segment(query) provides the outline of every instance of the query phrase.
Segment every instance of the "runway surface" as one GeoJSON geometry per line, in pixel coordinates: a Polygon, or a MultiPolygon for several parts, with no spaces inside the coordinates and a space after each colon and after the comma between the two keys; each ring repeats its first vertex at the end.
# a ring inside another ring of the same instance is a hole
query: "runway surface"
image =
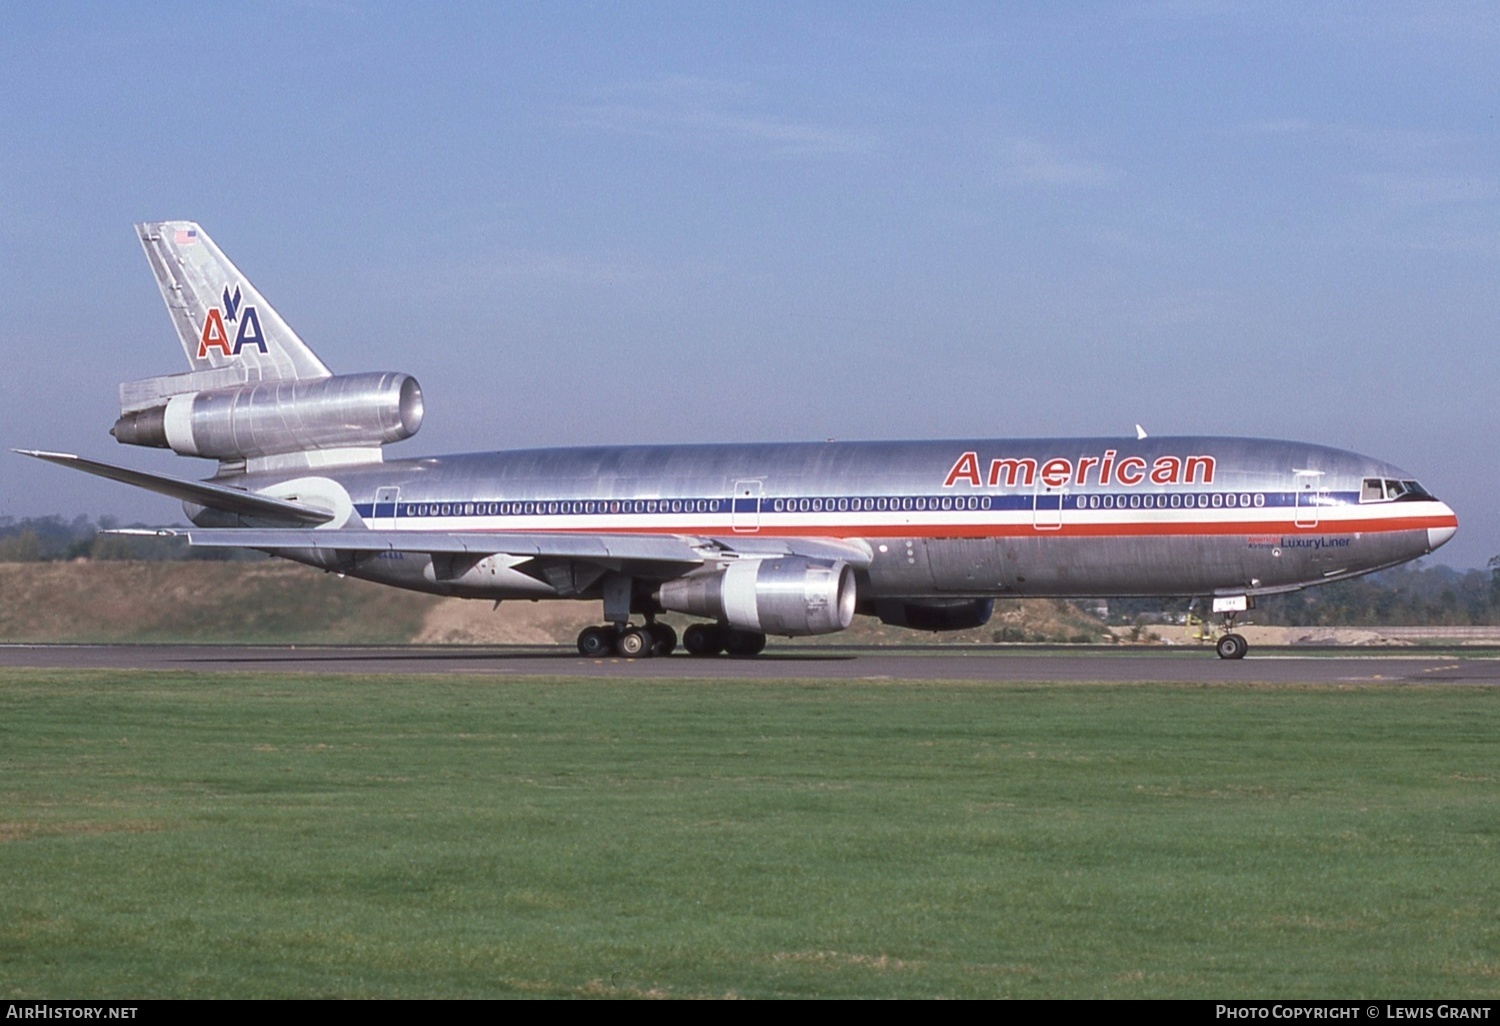
{"type": "Polygon", "coordinates": [[[0,667],[71,669],[92,668],[177,671],[384,674],[461,674],[520,677],[556,676],[642,680],[758,681],[763,680],[860,681],[899,680],[996,682],[1239,683],[1309,683],[1500,684],[1500,660],[1492,650],[1471,654],[1411,654],[1377,651],[1307,655],[1280,650],[1256,653],[1238,663],[1219,660],[1210,650],[1136,650],[934,649],[772,648],[757,658],[585,659],[568,648],[535,646],[443,647],[128,645],[0,645],[0,667]]]}

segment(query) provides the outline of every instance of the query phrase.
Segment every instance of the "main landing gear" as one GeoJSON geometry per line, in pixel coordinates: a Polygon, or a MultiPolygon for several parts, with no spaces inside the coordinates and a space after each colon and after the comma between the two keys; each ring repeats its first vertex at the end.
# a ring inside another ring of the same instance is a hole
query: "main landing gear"
{"type": "Polygon", "coordinates": [[[670,625],[659,623],[648,623],[640,626],[626,625],[622,627],[611,625],[593,626],[583,629],[578,636],[577,645],[580,654],[587,657],[601,657],[613,654],[628,658],[644,658],[660,655],[670,655],[676,648],[679,640],[676,632],[670,625]]]}
{"type": "MultiPolygon", "coordinates": [[[[598,658],[614,655],[631,659],[670,655],[678,648],[678,635],[668,624],[650,622],[643,625],[618,627],[614,625],[591,626],[583,629],[577,639],[578,652],[585,657],[598,658]]],[[[690,656],[713,656],[724,653],[734,656],[756,656],[765,648],[767,637],[763,633],[735,628],[722,624],[695,624],[687,628],[682,638],[682,645],[690,656]]]]}
{"type": "Polygon", "coordinates": [[[765,634],[731,627],[725,624],[694,624],[686,629],[683,638],[684,647],[689,654],[695,656],[713,656],[723,652],[736,656],[757,656],[765,647],[767,639],[765,634]]]}

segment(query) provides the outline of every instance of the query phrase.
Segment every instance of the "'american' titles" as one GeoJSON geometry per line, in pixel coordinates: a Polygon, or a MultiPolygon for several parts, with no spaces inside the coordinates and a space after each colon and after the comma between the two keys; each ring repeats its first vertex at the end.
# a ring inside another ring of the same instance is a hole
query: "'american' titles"
{"type": "Polygon", "coordinates": [[[1211,455],[1176,456],[1163,454],[1150,461],[1138,456],[1119,457],[1116,449],[1108,449],[1100,456],[1082,456],[1075,460],[1059,456],[1041,461],[1031,458],[997,458],[990,460],[986,474],[976,451],[964,452],[953,464],[944,481],[945,489],[964,483],[972,487],[1033,486],[1038,480],[1047,487],[1099,485],[1132,487],[1147,483],[1158,485],[1213,484],[1217,460],[1211,455]]]}

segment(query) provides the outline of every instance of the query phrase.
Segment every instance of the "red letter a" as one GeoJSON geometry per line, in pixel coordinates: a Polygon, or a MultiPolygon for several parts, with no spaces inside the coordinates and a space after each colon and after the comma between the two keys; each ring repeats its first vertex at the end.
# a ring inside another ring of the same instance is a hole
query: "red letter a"
{"type": "Polygon", "coordinates": [[[206,357],[209,347],[216,347],[226,356],[231,355],[231,348],[220,310],[214,307],[209,313],[204,325],[197,354],[199,358],[206,357]]]}
{"type": "Polygon", "coordinates": [[[944,484],[945,488],[951,487],[960,479],[967,481],[973,487],[981,487],[981,476],[976,452],[970,451],[963,454],[955,463],[946,478],[944,484]]]}

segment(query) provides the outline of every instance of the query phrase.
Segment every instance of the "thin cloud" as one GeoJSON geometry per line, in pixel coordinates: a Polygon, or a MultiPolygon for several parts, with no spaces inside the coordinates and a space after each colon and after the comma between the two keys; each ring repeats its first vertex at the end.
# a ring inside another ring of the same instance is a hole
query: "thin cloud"
{"type": "Polygon", "coordinates": [[[419,267],[402,267],[396,278],[408,289],[416,282],[422,294],[430,296],[473,296],[501,286],[522,286],[530,288],[547,288],[559,285],[578,289],[645,288],[665,286],[679,289],[717,277],[723,269],[710,264],[692,261],[667,264],[627,255],[601,257],[560,252],[512,250],[486,260],[448,264],[425,263],[419,267]]]}
{"type": "Polygon", "coordinates": [[[1244,137],[1271,137],[1302,136],[1317,132],[1321,127],[1317,123],[1303,119],[1284,118],[1263,120],[1241,124],[1230,129],[1230,135],[1244,137]]]}
{"type": "Polygon", "coordinates": [[[1408,46],[1437,43],[1483,53],[1492,48],[1500,32],[1489,0],[1452,0],[1439,4],[1367,5],[1287,3],[1243,0],[1137,0],[1118,9],[1122,21],[1171,27],[1190,27],[1198,31],[1322,34],[1344,44],[1355,38],[1401,42],[1408,46]]]}
{"type": "Polygon", "coordinates": [[[1105,164],[1066,156],[1050,145],[1032,138],[1012,137],[1001,142],[997,154],[997,176],[1002,183],[1009,185],[1078,188],[1097,188],[1111,185],[1119,177],[1114,169],[1105,164]]]}
{"type": "Polygon", "coordinates": [[[674,77],[612,89],[610,100],[575,106],[569,112],[569,121],[577,127],[662,140],[678,144],[742,148],[782,157],[835,156],[868,152],[876,147],[877,139],[872,133],[792,120],[752,108],[753,90],[740,83],[690,77],[674,77]]]}
{"type": "Polygon", "coordinates": [[[1444,130],[1376,127],[1317,121],[1289,117],[1248,122],[1228,128],[1229,136],[1246,139],[1297,138],[1357,151],[1367,157],[1396,162],[1424,161],[1442,158],[1457,153],[1477,139],[1475,135],[1444,130]]]}
{"type": "Polygon", "coordinates": [[[1390,204],[1405,207],[1491,202],[1500,197],[1500,182],[1491,176],[1476,174],[1439,174],[1364,173],[1353,176],[1354,182],[1362,188],[1376,194],[1390,204]]]}

